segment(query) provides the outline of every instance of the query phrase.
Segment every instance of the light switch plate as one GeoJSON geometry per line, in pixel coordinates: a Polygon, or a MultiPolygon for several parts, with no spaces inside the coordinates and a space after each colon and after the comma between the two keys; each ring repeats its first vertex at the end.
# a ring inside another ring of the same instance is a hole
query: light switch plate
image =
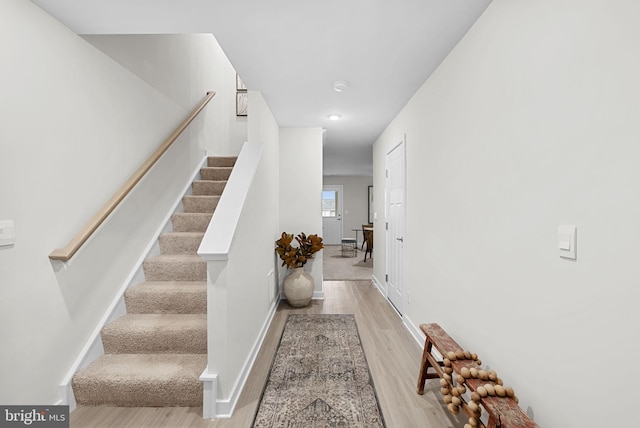
{"type": "Polygon", "coordinates": [[[9,246],[14,244],[15,240],[15,230],[13,221],[8,220],[6,221],[0,221],[0,246],[9,246]]]}
{"type": "Polygon", "coordinates": [[[577,230],[577,226],[573,225],[560,225],[558,228],[558,249],[560,257],[576,260],[577,256],[576,249],[577,238],[576,240],[577,230]]]}

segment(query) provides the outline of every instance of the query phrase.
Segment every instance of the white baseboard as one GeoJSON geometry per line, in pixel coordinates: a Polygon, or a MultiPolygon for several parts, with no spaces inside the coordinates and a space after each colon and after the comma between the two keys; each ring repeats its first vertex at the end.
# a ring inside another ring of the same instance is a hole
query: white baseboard
{"type": "MultiPolygon", "coordinates": [[[[419,326],[416,326],[407,316],[403,316],[403,323],[405,327],[411,334],[420,348],[420,349],[424,349],[424,346],[426,337],[419,328],[419,326]]],[[[441,360],[444,358],[433,346],[431,352],[437,360],[441,360]]]]}
{"type": "MultiPolygon", "coordinates": [[[[324,291],[314,291],[312,296],[312,300],[323,300],[325,299],[325,295],[324,291]]],[[[286,297],[284,293],[282,291],[279,295],[279,300],[285,300],[286,302],[286,297]]]]}
{"type": "Polygon", "coordinates": [[[279,303],[279,299],[275,299],[272,303],[259,335],[251,350],[236,382],[232,389],[229,399],[217,399],[218,381],[218,374],[208,372],[208,366],[202,374],[200,379],[203,383],[203,419],[227,418],[231,417],[241,393],[247,380],[272,321],[279,303]]]}
{"type": "Polygon", "coordinates": [[[72,412],[76,407],[76,402],[71,383],[73,377],[77,371],[85,367],[104,354],[104,351],[100,334],[105,325],[126,314],[126,307],[124,301],[124,294],[130,286],[145,281],[142,269],[143,262],[149,257],[159,254],[158,238],[160,234],[169,230],[172,216],[181,206],[183,196],[190,192],[192,182],[198,177],[200,170],[206,161],[206,156],[193,173],[191,178],[175,202],[172,208],[162,222],[143,252],[141,256],[136,262],[133,269],[123,283],[117,294],[94,329],[87,342],[72,365],[59,386],[59,404],[64,405],[69,405],[72,412]]]}
{"type": "MultiPolygon", "coordinates": [[[[398,313],[395,307],[391,304],[387,298],[386,291],[384,287],[380,281],[372,274],[372,281],[378,290],[383,296],[387,302],[398,314],[402,320],[404,326],[409,332],[416,341],[420,348],[423,348],[425,339],[425,337],[421,330],[410,319],[406,314],[402,314],[398,313]]],[[[440,354],[434,349],[436,357],[440,354]]]]}
{"type": "Polygon", "coordinates": [[[372,275],[371,279],[373,283],[379,291],[385,298],[386,299],[387,298],[386,291],[383,285],[377,278],[375,275],[372,275]]]}
{"type": "Polygon", "coordinates": [[[417,326],[410,320],[408,316],[404,315],[402,319],[405,327],[410,332],[412,336],[416,341],[417,344],[422,348],[424,345],[425,340],[425,336],[419,328],[419,326],[417,326]]]}

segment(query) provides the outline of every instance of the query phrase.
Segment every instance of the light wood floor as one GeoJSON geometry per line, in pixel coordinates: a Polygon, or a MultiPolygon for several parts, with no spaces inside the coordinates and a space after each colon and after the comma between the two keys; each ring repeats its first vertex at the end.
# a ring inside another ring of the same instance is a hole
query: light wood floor
{"type": "Polygon", "coordinates": [[[203,420],[201,408],[147,408],[81,407],[70,414],[70,427],[116,427],[120,428],[159,427],[175,428],[200,427],[214,428],[221,427],[238,428],[251,426],[268,372],[288,314],[293,313],[355,313],[357,325],[379,399],[382,412],[388,428],[403,427],[448,428],[463,427],[464,419],[452,417],[443,406],[439,390],[439,383],[435,380],[428,380],[424,396],[417,395],[415,391],[422,349],[404,327],[400,318],[392,307],[369,281],[324,281],[325,301],[314,301],[307,308],[295,309],[281,302],[231,419],[203,420]]]}

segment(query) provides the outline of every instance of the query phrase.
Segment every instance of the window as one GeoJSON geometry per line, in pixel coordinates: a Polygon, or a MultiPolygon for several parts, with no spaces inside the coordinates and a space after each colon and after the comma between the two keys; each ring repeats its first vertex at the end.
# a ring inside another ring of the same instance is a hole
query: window
{"type": "Polygon", "coordinates": [[[322,191],[322,216],[324,217],[335,218],[337,214],[337,191],[322,191]]]}

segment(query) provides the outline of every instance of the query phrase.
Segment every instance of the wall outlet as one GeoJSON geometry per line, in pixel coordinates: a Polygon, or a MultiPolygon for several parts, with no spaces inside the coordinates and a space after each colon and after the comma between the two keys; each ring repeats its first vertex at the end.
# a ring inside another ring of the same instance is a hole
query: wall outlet
{"type": "Polygon", "coordinates": [[[271,304],[275,298],[276,294],[277,294],[278,288],[275,278],[275,273],[273,269],[268,273],[267,277],[268,289],[268,303],[271,304]]]}

